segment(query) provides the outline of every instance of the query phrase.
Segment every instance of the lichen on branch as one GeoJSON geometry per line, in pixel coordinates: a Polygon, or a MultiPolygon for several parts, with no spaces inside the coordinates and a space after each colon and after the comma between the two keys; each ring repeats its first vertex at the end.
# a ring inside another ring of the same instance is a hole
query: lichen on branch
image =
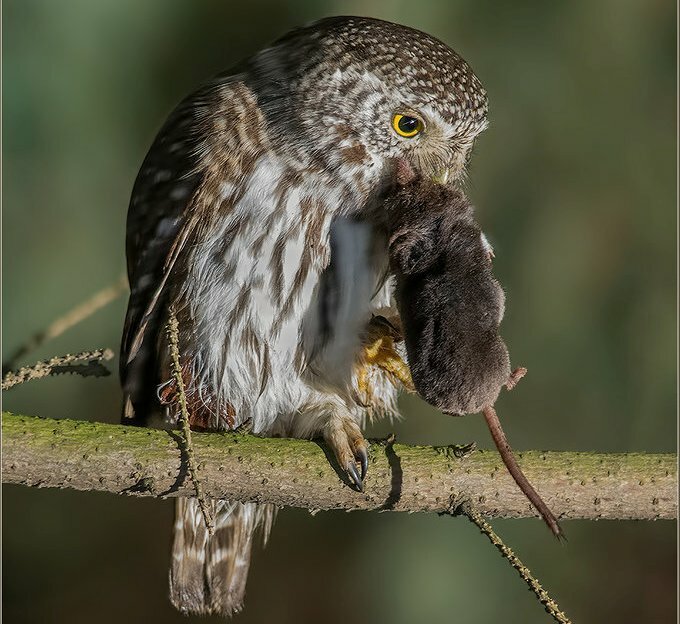
{"type": "MultiPolygon", "coordinates": [[[[207,497],[223,499],[264,502],[313,510],[346,509],[446,512],[455,504],[469,499],[481,514],[491,517],[536,517],[536,513],[507,472],[497,452],[475,451],[458,458],[449,447],[411,446],[372,441],[365,493],[353,491],[329,462],[330,455],[320,442],[291,439],[263,438],[230,432],[193,434],[193,445],[200,462],[197,469],[207,497]]],[[[2,425],[3,443],[2,466],[4,483],[162,497],[195,495],[195,488],[186,474],[178,432],[81,421],[47,419],[4,413],[2,425]]],[[[522,468],[559,518],[610,519],[671,519],[677,517],[677,471],[675,454],[610,454],[530,451],[517,454],[522,468]]]]}

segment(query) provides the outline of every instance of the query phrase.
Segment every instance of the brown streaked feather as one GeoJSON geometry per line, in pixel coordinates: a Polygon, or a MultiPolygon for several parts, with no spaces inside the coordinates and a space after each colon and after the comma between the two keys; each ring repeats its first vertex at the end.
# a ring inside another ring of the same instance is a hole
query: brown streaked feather
{"type": "Polygon", "coordinates": [[[170,575],[170,597],[174,606],[182,612],[193,612],[205,615],[214,614],[229,616],[240,611],[243,604],[254,536],[258,529],[262,533],[263,544],[267,541],[276,513],[276,507],[272,505],[218,501],[212,501],[215,530],[213,537],[209,537],[196,499],[178,498],[176,505],[176,518],[170,575]]]}
{"type": "Polygon", "coordinates": [[[168,277],[171,273],[179,256],[191,234],[202,216],[200,210],[194,209],[181,228],[179,233],[173,242],[172,246],[163,266],[163,274],[160,282],[154,291],[145,309],[140,322],[130,344],[126,362],[130,363],[136,356],[142,343],[149,321],[153,317],[157,305],[166,286],[168,277]]]}
{"type": "Polygon", "coordinates": [[[245,184],[235,185],[241,190],[226,201],[219,195],[223,183],[243,181],[252,170],[258,158],[269,146],[264,121],[252,92],[242,83],[226,78],[212,82],[184,100],[161,129],[142,166],[136,182],[128,213],[127,234],[127,258],[131,295],[123,333],[120,370],[124,393],[124,418],[146,417],[158,407],[154,392],[158,382],[157,339],[163,316],[159,310],[170,285],[176,285],[181,279],[178,261],[191,240],[200,239],[201,233],[211,226],[216,215],[224,214],[245,190],[245,184]]]}

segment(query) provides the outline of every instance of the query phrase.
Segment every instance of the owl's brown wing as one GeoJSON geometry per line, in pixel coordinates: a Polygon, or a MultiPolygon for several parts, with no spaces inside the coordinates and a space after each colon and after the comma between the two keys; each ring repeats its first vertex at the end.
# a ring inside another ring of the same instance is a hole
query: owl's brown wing
{"type": "Polygon", "coordinates": [[[125,402],[124,418],[146,418],[153,410],[158,379],[157,348],[170,283],[176,275],[173,269],[197,225],[212,227],[211,215],[219,214],[225,184],[243,184],[258,158],[269,146],[264,121],[252,91],[233,75],[227,74],[217,78],[183,101],[173,113],[157,136],[143,164],[135,184],[128,213],[127,236],[128,273],[131,292],[122,340],[120,370],[125,402]]]}
{"type": "Polygon", "coordinates": [[[120,374],[124,392],[124,419],[149,415],[149,401],[157,382],[156,346],[158,335],[165,283],[196,219],[191,203],[203,177],[198,168],[196,150],[199,139],[195,121],[196,101],[205,94],[199,92],[183,101],[171,115],[158,134],[143,163],[135,183],[128,212],[126,245],[128,277],[130,286],[130,296],[121,345],[120,374]]]}

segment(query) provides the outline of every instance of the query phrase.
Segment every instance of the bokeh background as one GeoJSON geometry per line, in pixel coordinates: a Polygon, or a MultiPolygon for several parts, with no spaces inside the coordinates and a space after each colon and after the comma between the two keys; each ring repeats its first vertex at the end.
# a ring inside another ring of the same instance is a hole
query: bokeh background
{"type": "MultiPolygon", "coordinates": [[[[431,32],[456,49],[474,68],[491,96],[491,127],[480,140],[471,168],[470,193],[479,208],[479,217],[496,250],[495,270],[509,293],[503,331],[516,362],[528,366],[529,376],[499,407],[510,439],[517,449],[671,452],[676,448],[675,320],[676,14],[673,0],[576,0],[568,3],[476,0],[233,1],[125,0],[5,0],[3,8],[3,355],[9,354],[31,334],[123,273],[125,213],[134,177],[154,134],[175,103],[199,83],[256,50],[291,27],[331,14],[363,14],[400,22],[431,32]]],[[[314,517],[299,509],[282,511],[267,550],[255,552],[245,611],[236,622],[444,622],[545,622],[550,620],[521,582],[468,521],[435,516],[328,512],[314,517]]],[[[166,601],[172,503],[91,493],[3,488],[3,611],[6,622],[187,622],[166,601]]],[[[676,601],[676,527],[674,522],[565,522],[569,543],[559,547],[538,520],[498,520],[494,524],[577,622],[674,622],[676,601]]],[[[4,408],[29,414],[117,422],[120,398],[116,375],[105,379],[55,378],[14,390],[4,396],[4,408]]],[[[493,445],[481,418],[449,419],[409,397],[403,399],[404,422],[372,426],[371,436],[394,431],[401,442],[442,444],[475,440],[484,448],[493,445]]],[[[126,301],[121,298],[29,359],[102,346],[118,347],[126,301]]]]}

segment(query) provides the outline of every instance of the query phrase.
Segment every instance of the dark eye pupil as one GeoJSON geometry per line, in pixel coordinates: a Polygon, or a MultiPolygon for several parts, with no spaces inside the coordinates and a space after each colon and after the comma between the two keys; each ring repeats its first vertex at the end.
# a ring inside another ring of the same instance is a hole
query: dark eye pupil
{"type": "Polygon", "coordinates": [[[412,132],[418,128],[419,124],[419,119],[407,116],[403,116],[398,122],[398,126],[400,130],[406,133],[412,132]]]}

